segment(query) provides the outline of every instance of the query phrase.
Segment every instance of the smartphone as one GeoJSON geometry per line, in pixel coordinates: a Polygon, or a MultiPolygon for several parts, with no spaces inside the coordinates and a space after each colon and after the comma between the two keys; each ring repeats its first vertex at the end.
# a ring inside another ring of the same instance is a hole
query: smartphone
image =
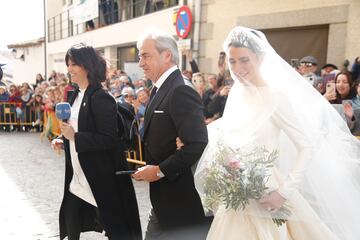
{"type": "Polygon", "coordinates": [[[327,82],[326,85],[326,93],[333,95],[336,95],[336,91],[335,84],[334,82],[327,82]]]}
{"type": "Polygon", "coordinates": [[[232,79],[227,79],[225,80],[224,81],[224,86],[232,86],[234,84],[234,80],[232,79]]]}
{"type": "Polygon", "coordinates": [[[133,174],[138,170],[127,170],[125,171],[116,171],[115,174],[118,175],[122,175],[133,174]]]}
{"type": "Polygon", "coordinates": [[[329,73],[331,74],[325,74],[323,77],[323,83],[326,84],[331,81],[335,80],[335,74],[333,73],[329,73]]]}
{"type": "Polygon", "coordinates": [[[220,52],[218,62],[218,66],[223,66],[225,62],[225,56],[226,56],[225,52],[220,52]]]}

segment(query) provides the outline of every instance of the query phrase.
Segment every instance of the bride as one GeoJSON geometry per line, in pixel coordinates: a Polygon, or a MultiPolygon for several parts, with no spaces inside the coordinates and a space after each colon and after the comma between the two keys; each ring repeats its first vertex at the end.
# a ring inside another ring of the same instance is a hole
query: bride
{"type": "Polygon", "coordinates": [[[195,182],[198,192],[204,201],[210,190],[205,183],[209,174],[209,170],[217,160],[216,153],[221,142],[233,149],[247,149],[262,146],[271,151],[276,150],[279,154],[270,170],[271,174],[266,183],[267,189],[261,198],[251,200],[244,208],[231,209],[222,201],[210,206],[203,202],[205,210],[214,214],[214,220],[207,237],[208,240],[216,240],[220,239],[233,240],[354,240],[360,237],[360,229],[357,225],[360,221],[360,169],[359,165],[360,143],[349,131],[346,124],[326,100],[276,53],[261,32],[243,27],[236,27],[229,34],[223,46],[227,56],[232,77],[235,81],[228,98],[222,118],[208,125],[209,143],[200,160],[195,175],[195,182]],[[280,226],[274,223],[273,219],[277,212],[285,206],[290,210],[291,214],[287,216],[286,222],[280,226]]]}

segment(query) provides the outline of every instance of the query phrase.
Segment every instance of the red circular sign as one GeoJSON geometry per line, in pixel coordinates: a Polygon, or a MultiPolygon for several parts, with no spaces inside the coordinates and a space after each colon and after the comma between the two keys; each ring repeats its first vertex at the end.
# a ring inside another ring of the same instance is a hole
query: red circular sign
{"type": "Polygon", "coordinates": [[[192,21],[192,14],[190,9],[186,6],[182,6],[178,11],[176,17],[176,30],[178,37],[182,38],[186,38],[190,32],[191,31],[192,21]]]}

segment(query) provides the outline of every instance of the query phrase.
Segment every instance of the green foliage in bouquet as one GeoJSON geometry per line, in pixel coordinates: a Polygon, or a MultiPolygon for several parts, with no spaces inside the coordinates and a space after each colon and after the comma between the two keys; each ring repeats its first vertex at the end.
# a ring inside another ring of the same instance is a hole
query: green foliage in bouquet
{"type": "MultiPolygon", "coordinates": [[[[220,203],[225,205],[226,209],[231,209],[236,210],[240,209],[244,210],[251,200],[258,200],[264,195],[267,188],[266,184],[271,174],[270,168],[273,167],[273,163],[279,156],[277,149],[270,152],[264,147],[257,146],[248,151],[242,151],[239,149],[234,149],[222,143],[218,143],[215,155],[216,160],[208,167],[205,176],[204,186],[205,192],[203,199],[205,207],[211,210],[216,209],[220,203]]],[[[276,212],[276,216],[281,216],[281,218],[273,218],[274,223],[279,226],[285,223],[286,219],[291,213],[287,208],[283,207],[276,212]]]]}

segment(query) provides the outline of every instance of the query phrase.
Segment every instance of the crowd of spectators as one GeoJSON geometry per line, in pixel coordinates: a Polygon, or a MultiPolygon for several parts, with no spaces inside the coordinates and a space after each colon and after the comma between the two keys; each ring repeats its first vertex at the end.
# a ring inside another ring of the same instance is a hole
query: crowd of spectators
{"type": "Polygon", "coordinates": [[[357,57],[349,70],[349,60],[344,61],[344,65],[339,67],[332,63],[328,63],[319,68],[317,59],[312,56],[305,56],[300,61],[298,65],[294,66],[299,73],[303,76],[305,80],[315,87],[318,92],[323,95],[325,99],[329,101],[344,119],[347,123],[353,135],[360,136],[360,90],[359,86],[360,80],[360,57],[357,57]]]}
{"type": "MultiPolygon", "coordinates": [[[[291,63],[297,72],[310,84],[331,103],[347,123],[349,128],[354,135],[360,136],[360,57],[356,58],[351,66],[348,60],[344,61],[343,66],[338,67],[330,62],[319,68],[318,61],[314,56],[305,56],[295,64],[291,63]]],[[[187,51],[183,51],[183,55],[185,55],[192,70],[184,70],[183,75],[187,77],[192,83],[194,87],[202,98],[204,106],[204,115],[206,124],[210,123],[218,118],[222,116],[224,109],[227,97],[233,83],[225,59],[226,57],[224,52],[219,52],[218,63],[218,73],[201,73],[195,61],[192,59],[191,52],[187,51]]]]}
{"type": "Polygon", "coordinates": [[[5,123],[13,123],[11,124],[1,124],[1,130],[10,131],[35,131],[44,132],[44,135],[51,139],[60,133],[58,124],[54,121],[55,115],[54,110],[56,103],[61,102],[66,100],[66,92],[72,88],[71,83],[69,83],[67,76],[64,74],[53,71],[48,80],[44,79],[41,74],[37,74],[33,84],[30,84],[26,82],[20,85],[12,84],[9,86],[1,86],[0,95],[0,122],[5,123]],[[7,113],[6,109],[7,107],[9,110],[7,113]]]}
{"type": "MultiPolygon", "coordinates": [[[[18,124],[0,126],[0,130],[13,131],[41,131],[44,137],[52,139],[60,134],[59,124],[55,116],[55,105],[60,102],[67,101],[69,93],[74,87],[69,78],[66,74],[53,71],[46,81],[41,74],[37,74],[33,85],[26,83],[20,85],[0,86],[0,122],[6,121],[3,104],[9,102],[14,103],[10,110],[16,117],[18,124]],[[24,122],[28,123],[22,126],[24,122]]],[[[350,70],[346,64],[339,69],[336,65],[329,63],[319,68],[317,59],[312,56],[305,56],[293,67],[312,85],[332,104],[340,111],[354,135],[360,135],[360,57],[356,58],[350,70]]],[[[222,116],[227,98],[233,83],[225,59],[225,52],[219,52],[217,73],[205,73],[206,69],[201,73],[196,61],[192,57],[191,51],[185,50],[181,52],[189,63],[190,68],[182,71],[185,80],[199,93],[204,105],[204,120],[207,125],[222,116]]],[[[103,85],[113,95],[117,102],[122,104],[135,114],[138,123],[140,136],[143,131],[144,116],[152,85],[151,81],[144,79],[131,79],[123,70],[110,70],[103,85]]]]}

